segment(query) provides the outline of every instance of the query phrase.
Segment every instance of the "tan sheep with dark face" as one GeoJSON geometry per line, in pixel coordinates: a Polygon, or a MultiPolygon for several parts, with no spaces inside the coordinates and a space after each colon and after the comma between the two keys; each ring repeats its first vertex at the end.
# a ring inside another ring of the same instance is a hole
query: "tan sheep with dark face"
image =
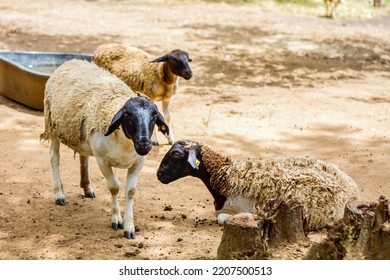
{"type": "Polygon", "coordinates": [[[233,160],[214,151],[207,146],[190,140],[183,140],[175,143],[163,158],[157,173],[158,178],[161,182],[166,184],[186,176],[193,176],[202,180],[214,198],[214,202],[217,213],[225,213],[234,214],[242,212],[252,212],[255,208],[256,203],[274,199],[291,197],[303,205],[305,212],[307,230],[315,230],[324,227],[327,223],[342,218],[345,206],[348,202],[357,198],[359,191],[355,182],[343,171],[331,164],[319,160],[306,157],[278,157],[266,159],[255,159],[246,161],[240,160],[233,160]]]}
{"type": "MultiPolygon", "coordinates": [[[[187,52],[177,49],[155,59],[151,55],[140,49],[135,47],[118,44],[105,44],[98,47],[94,53],[93,62],[97,65],[116,75],[128,85],[133,91],[142,93],[149,97],[153,102],[162,101],[163,113],[167,124],[170,125],[171,118],[169,109],[171,98],[176,92],[178,87],[178,76],[187,80],[192,77],[192,72],[189,63],[191,60],[187,52]]],[[[171,131],[168,138],[169,144],[173,144],[175,140],[171,131]]],[[[157,135],[153,133],[153,144],[158,145],[157,135]]]]}
{"type": "Polygon", "coordinates": [[[325,15],[325,16],[331,18],[335,18],[336,14],[336,10],[339,5],[343,3],[343,0],[324,0],[325,10],[326,8],[325,15]]]}

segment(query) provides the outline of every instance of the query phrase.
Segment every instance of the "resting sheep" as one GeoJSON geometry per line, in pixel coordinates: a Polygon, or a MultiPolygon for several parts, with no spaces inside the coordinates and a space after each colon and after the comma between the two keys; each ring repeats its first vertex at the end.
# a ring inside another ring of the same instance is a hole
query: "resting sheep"
{"type": "MultiPolygon", "coordinates": [[[[141,92],[146,95],[154,102],[162,101],[163,114],[168,125],[170,125],[171,119],[169,110],[171,98],[176,92],[178,85],[178,77],[182,77],[187,80],[192,77],[192,72],[189,63],[191,60],[187,52],[178,49],[158,58],[153,59],[151,55],[137,48],[118,44],[105,44],[98,47],[94,53],[93,62],[103,68],[114,74],[124,81],[134,92],[141,92]]],[[[173,144],[175,140],[171,131],[168,138],[169,144],[173,144]]],[[[153,132],[153,144],[158,145],[157,133],[153,132]]]]}
{"type": "Polygon", "coordinates": [[[332,165],[319,160],[306,157],[279,157],[252,161],[233,160],[229,157],[216,153],[207,146],[188,140],[182,140],[175,143],[163,158],[157,172],[158,181],[166,184],[186,176],[192,176],[201,179],[213,196],[215,208],[221,215],[217,218],[231,214],[254,211],[256,203],[282,198],[293,198],[303,205],[305,212],[307,230],[314,230],[322,228],[329,222],[342,218],[345,205],[359,194],[358,188],[354,181],[342,171],[332,165]]]}
{"type": "Polygon", "coordinates": [[[59,171],[59,155],[60,142],[80,154],[80,172],[81,176],[80,185],[83,189],[86,197],[94,198],[95,194],[90,181],[88,166],[88,160],[90,156],[94,156],[101,171],[107,181],[107,186],[112,195],[111,220],[113,229],[124,228],[124,235],[128,238],[135,238],[135,227],[133,221],[133,199],[137,182],[137,178],[144,164],[145,156],[152,149],[151,134],[155,125],[165,134],[169,134],[169,129],[162,116],[158,111],[157,106],[145,97],[140,97],[131,91],[128,86],[115,76],[93,64],[86,61],[74,59],[63,64],[53,73],[47,82],[45,90],[44,107],[45,130],[40,139],[51,141],[49,152],[51,161],[54,183],[55,200],[58,205],[65,205],[65,197],[59,171]],[[113,172],[112,167],[128,169],[126,184],[126,207],[123,220],[122,218],[118,201],[118,195],[120,184],[113,172]]]}

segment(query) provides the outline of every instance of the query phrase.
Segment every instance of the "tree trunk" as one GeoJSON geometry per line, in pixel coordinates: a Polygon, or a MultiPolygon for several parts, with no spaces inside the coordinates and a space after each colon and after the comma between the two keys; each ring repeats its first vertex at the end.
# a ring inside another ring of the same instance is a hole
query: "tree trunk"
{"type": "Polygon", "coordinates": [[[232,259],[236,258],[255,259],[267,259],[270,254],[270,249],[281,246],[286,243],[298,243],[309,242],[304,230],[304,225],[303,208],[298,202],[291,200],[285,201],[270,201],[266,204],[259,206],[258,212],[254,214],[244,213],[235,215],[228,218],[224,224],[223,235],[218,250],[217,259],[232,259]]]}
{"type": "Polygon", "coordinates": [[[309,250],[304,259],[309,260],[343,260],[347,253],[347,247],[345,242],[348,238],[349,233],[348,229],[342,221],[332,225],[327,226],[328,233],[326,239],[320,243],[316,243],[311,246],[309,250]]]}
{"type": "Polygon", "coordinates": [[[307,242],[308,238],[304,230],[304,217],[303,206],[297,202],[293,200],[289,200],[286,202],[281,202],[277,210],[277,214],[275,218],[275,222],[271,225],[269,235],[269,244],[271,247],[275,247],[285,242],[296,243],[300,243],[307,242]]]}
{"type": "Polygon", "coordinates": [[[379,260],[390,260],[390,223],[388,222],[387,222],[381,225],[380,225],[378,229],[374,229],[371,233],[370,243],[369,248],[369,253],[368,253],[366,258],[368,259],[379,260]]]}
{"type": "Polygon", "coordinates": [[[328,238],[319,244],[314,244],[310,249],[305,259],[342,259],[346,258],[351,259],[390,259],[390,217],[389,202],[384,196],[380,196],[378,203],[370,203],[359,201],[354,201],[347,204],[345,208],[344,219],[337,224],[328,228],[328,238]]]}
{"type": "Polygon", "coordinates": [[[217,259],[258,259],[262,259],[266,257],[261,255],[266,252],[266,248],[262,247],[262,234],[260,228],[262,228],[262,223],[256,215],[248,213],[242,213],[230,217],[225,221],[222,238],[217,251],[217,259]]]}

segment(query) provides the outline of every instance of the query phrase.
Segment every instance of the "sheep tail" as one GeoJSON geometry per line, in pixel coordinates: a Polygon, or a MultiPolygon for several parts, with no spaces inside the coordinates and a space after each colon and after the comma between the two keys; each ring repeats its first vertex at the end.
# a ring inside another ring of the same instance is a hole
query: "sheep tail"
{"type": "Polygon", "coordinates": [[[40,140],[41,142],[49,140],[51,132],[51,113],[50,113],[48,101],[45,101],[44,104],[44,111],[45,121],[44,125],[45,127],[45,131],[41,134],[40,135],[40,140]]]}

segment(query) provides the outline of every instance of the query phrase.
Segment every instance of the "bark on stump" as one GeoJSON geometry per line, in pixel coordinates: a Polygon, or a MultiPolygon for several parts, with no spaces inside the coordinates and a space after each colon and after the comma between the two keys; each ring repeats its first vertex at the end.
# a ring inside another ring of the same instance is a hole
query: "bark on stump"
{"type": "Polygon", "coordinates": [[[345,208],[344,218],[343,219],[346,226],[350,227],[351,230],[352,240],[350,251],[351,258],[358,259],[365,258],[365,256],[369,250],[369,245],[371,234],[370,234],[372,226],[374,222],[375,216],[375,211],[377,204],[373,202],[353,201],[347,204],[345,208]]]}
{"type": "Polygon", "coordinates": [[[388,222],[379,226],[379,228],[377,229],[372,230],[371,235],[368,253],[367,252],[366,259],[381,260],[390,260],[390,223],[388,222]]]}
{"type": "Polygon", "coordinates": [[[344,258],[347,253],[347,247],[344,241],[348,239],[349,232],[343,223],[344,222],[340,222],[333,225],[329,225],[327,228],[328,230],[327,237],[323,242],[313,244],[310,248],[304,259],[309,260],[340,260],[344,259],[344,258]]]}
{"type": "Polygon", "coordinates": [[[268,244],[272,247],[275,247],[286,242],[295,243],[300,243],[307,242],[308,238],[304,230],[305,224],[304,213],[304,209],[302,205],[297,202],[293,200],[289,200],[286,202],[282,201],[277,209],[277,213],[275,218],[275,222],[271,224],[269,234],[268,232],[269,242],[268,244]]]}
{"type": "Polygon", "coordinates": [[[305,259],[341,259],[345,258],[354,259],[390,259],[390,213],[389,202],[384,196],[380,196],[378,203],[370,202],[354,201],[347,204],[345,208],[345,212],[343,220],[338,222],[336,225],[328,227],[328,238],[319,244],[314,244],[310,249],[305,259]]]}
{"type": "Polygon", "coordinates": [[[365,253],[366,259],[383,260],[390,260],[390,211],[389,200],[382,196],[378,200],[378,204],[375,210],[375,214],[371,229],[368,233],[369,235],[365,253]]]}
{"type": "Polygon", "coordinates": [[[260,231],[262,224],[256,215],[249,213],[242,213],[230,217],[225,221],[222,238],[217,251],[217,259],[239,259],[243,258],[248,259],[256,259],[258,251],[262,251],[261,244],[262,246],[262,235],[260,231]]]}
{"type": "MultiPolygon", "coordinates": [[[[356,258],[360,257],[366,259],[390,259],[390,214],[389,201],[384,196],[380,196],[377,203],[356,203],[357,207],[353,206],[346,209],[346,216],[350,216],[354,215],[356,219],[362,221],[362,223],[355,225],[351,223],[349,224],[356,227],[354,232],[359,232],[356,244],[351,248],[351,256],[356,258]]],[[[346,219],[346,223],[351,220],[346,219]]]]}
{"type": "Polygon", "coordinates": [[[294,243],[307,242],[308,239],[304,231],[304,225],[303,208],[298,202],[291,200],[285,201],[273,201],[266,205],[259,206],[257,213],[253,214],[247,213],[238,214],[230,217],[224,224],[224,229],[221,241],[218,250],[217,259],[232,259],[236,258],[255,259],[268,259],[271,249],[289,242],[294,243]]]}

